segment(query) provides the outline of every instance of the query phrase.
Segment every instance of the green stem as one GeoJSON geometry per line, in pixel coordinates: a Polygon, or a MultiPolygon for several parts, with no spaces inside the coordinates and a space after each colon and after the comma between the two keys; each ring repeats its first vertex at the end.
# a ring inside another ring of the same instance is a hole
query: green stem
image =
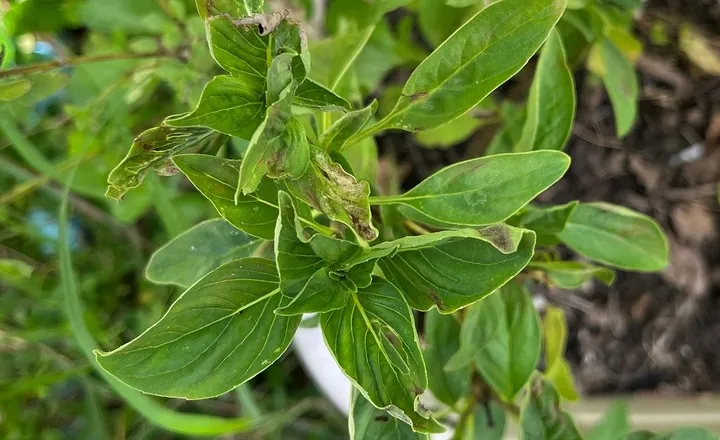
{"type": "Polygon", "coordinates": [[[22,66],[4,70],[0,70],[0,79],[18,76],[22,76],[40,73],[60,68],[85,64],[124,60],[134,60],[160,58],[181,58],[179,54],[163,49],[155,52],[137,53],[120,53],[84,56],[75,57],[64,60],[58,60],[22,66]]]}
{"type": "Polygon", "coordinates": [[[401,195],[392,195],[388,196],[369,196],[369,203],[372,205],[389,205],[401,203],[407,200],[401,195]]]}
{"type": "Polygon", "coordinates": [[[262,412],[257,403],[254,397],[252,390],[249,385],[246,383],[237,388],[236,392],[242,411],[243,415],[250,417],[254,419],[260,419],[262,416],[262,412]]]}

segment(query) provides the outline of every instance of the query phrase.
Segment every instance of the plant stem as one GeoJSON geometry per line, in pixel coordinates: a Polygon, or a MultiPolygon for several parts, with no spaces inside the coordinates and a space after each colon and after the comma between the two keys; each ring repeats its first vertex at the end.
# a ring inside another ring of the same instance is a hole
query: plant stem
{"type": "Polygon", "coordinates": [[[469,399],[466,408],[462,412],[458,421],[455,427],[455,431],[451,440],[462,440],[464,436],[465,426],[468,420],[473,413],[475,405],[474,399],[469,399]]]}
{"type": "Polygon", "coordinates": [[[394,204],[398,203],[404,199],[401,195],[395,195],[393,196],[369,196],[369,203],[372,205],[385,205],[394,204]]]}
{"type": "Polygon", "coordinates": [[[160,58],[181,58],[179,53],[171,52],[163,49],[155,52],[137,53],[120,53],[84,56],[75,57],[64,60],[58,60],[21,66],[5,70],[0,70],[0,79],[18,76],[22,76],[49,71],[54,69],[78,65],[111,61],[160,58]]]}
{"type": "Polygon", "coordinates": [[[240,404],[243,415],[247,416],[253,419],[260,419],[262,416],[262,412],[256,402],[251,388],[245,383],[237,388],[236,391],[237,397],[240,404]]]}

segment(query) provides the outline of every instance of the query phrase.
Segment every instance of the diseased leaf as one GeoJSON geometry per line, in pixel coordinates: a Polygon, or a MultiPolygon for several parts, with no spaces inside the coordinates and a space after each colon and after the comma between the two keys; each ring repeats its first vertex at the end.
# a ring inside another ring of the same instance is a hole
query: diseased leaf
{"type": "Polygon", "coordinates": [[[489,401],[484,405],[475,405],[475,411],[466,421],[465,425],[461,427],[462,432],[460,437],[456,437],[460,440],[502,440],[505,431],[506,421],[505,412],[501,406],[493,401],[489,401]]]}
{"type": "Polygon", "coordinates": [[[251,256],[263,241],[249,236],[234,227],[223,219],[212,219],[199,224],[177,236],[154,252],[146,269],[146,277],[151,281],[158,284],[176,284],[180,286],[188,287],[211,271],[230,261],[251,256]]]}
{"type": "Polygon", "coordinates": [[[499,312],[496,317],[499,324],[488,340],[476,342],[482,347],[476,352],[475,361],[478,371],[485,382],[489,385],[506,401],[512,401],[529,380],[538,362],[541,346],[541,332],[539,320],[530,295],[517,282],[510,282],[481,302],[483,312],[499,312]]]}
{"type": "Polygon", "coordinates": [[[261,35],[257,25],[236,25],[231,17],[227,15],[217,15],[207,19],[206,24],[207,38],[211,54],[220,67],[232,75],[242,78],[250,78],[255,77],[258,82],[265,83],[268,71],[267,50],[270,38],[266,35],[261,35]]]}
{"type": "Polygon", "coordinates": [[[570,161],[569,157],[563,153],[554,151],[539,151],[526,153],[495,155],[461,162],[444,168],[434,174],[403,195],[387,197],[377,197],[372,199],[372,204],[400,204],[411,208],[432,224],[437,223],[464,226],[481,226],[500,222],[508,218],[561,178],[568,169],[570,161]]]}
{"type": "Polygon", "coordinates": [[[458,400],[468,394],[470,386],[471,369],[470,365],[453,371],[445,371],[444,366],[460,348],[459,340],[461,325],[453,315],[443,315],[431,309],[425,316],[424,336],[425,340],[425,357],[427,368],[429,388],[437,399],[454,408],[458,400]]]}
{"type": "Polygon", "coordinates": [[[588,60],[588,69],[601,78],[611,101],[615,116],[617,137],[623,137],[629,133],[636,119],[639,95],[639,88],[637,75],[632,64],[608,38],[604,38],[593,45],[588,60]]]}
{"type": "Polygon", "coordinates": [[[226,159],[205,155],[181,155],[174,158],[175,164],[191,182],[213,205],[219,214],[233,226],[251,235],[269,240],[274,238],[276,220],[278,216],[277,201],[277,188],[270,180],[264,179],[256,192],[248,195],[241,195],[235,202],[235,191],[239,173],[240,161],[226,159]]]}
{"type": "Polygon", "coordinates": [[[374,100],[371,104],[364,108],[359,110],[349,112],[333,124],[320,138],[320,145],[323,150],[332,152],[337,151],[341,151],[350,137],[362,129],[373,115],[377,109],[377,101],[374,100]]]}
{"type": "Polygon", "coordinates": [[[206,128],[194,127],[175,128],[163,125],[147,130],[135,138],[134,142],[125,158],[113,169],[108,178],[109,186],[106,193],[107,196],[119,200],[130,190],[139,186],[147,173],[154,169],[161,175],[174,174],[175,170],[172,164],[172,159],[175,155],[186,153],[216,154],[219,149],[227,140],[227,136],[206,128]]]}
{"type": "Polygon", "coordinates": [[[556,388],[562,397],[568,400],[573,401],[577,400],[579,396],[575,386],[570,367],[564,356],[566,347],[568,330],[566,319],[564,313],[561,309],[554,307],[549,307],[545,312],[543,319],[543,327],[545,354],[545,363],[546,367],[545,376],[556,388]]]}
{"type": "Polygon", "coordinates": [[[465,113],[481,101],[491,92],[519,71],[542,44],[564,11],[566,0],[505,0],[489,6],[478,13],[453,34],[417,67],[407,82],[400,98],[391,114],[380,124],[384,127],[416,131],[430,129],[451,121],[465,113]]]}
{"type": "MultiPolygon", "coordinates": [[[[452,238],[428,247],[405,251],[399,249],[397,253],[379,260],[379,264],[387,278],[401,289],[412,308],[420,310],[428,310],[435,306],[442,313],[451,313],[485,297],[514,277],[527,265],[534,251],[535,235],[533,231],[521,230],[518,239],[506,234],[503,240],[490,241],[484,238],[474,237],[462,237],[452,238]],[[507,247],[510,252],[500,251],[494,243],[507,247]]],[[[407,237],[401,240],[411,239],[415,237],[407,237]]]]}
{"type": "Polygon", "coordinates": [[[563,243],[579,254],[592,260],[622,269],[638,271],[660,271],[668,264],[668,247],[667,240],[659,225],[651,218],[626,208],[605,203],[579,204],[570,217],[563,232],[558,235],[563,243]]]}
{"type": "Polygon", "coordinates": [[[215,76],[205,87],[196,109],[186,114],[168,117],[165,121],[166,125],[177,127],[202,126],[242,139],[249,140],[261,122],[265,111],[264,94],[264,83],[242,78],[227,76],[215,76]]]}
{"type": "Polygon", "coordinates": [[[95,351],[96,358],[101,367],[128,385],[146,393],[174,398],[199,399],[215,397],[229,391],[250,379],[276,361],[288,347],[300,322],[300,317],[282,317],[272,312],[281,304],[281,297],[275,265],[269,260],[250,258],[230,262],[211,272],[183,293],[159,321],[134,340],[109,353],[95,351]]]}
{"type": "Polygon", "coordinates": [[[606,413],[601,421],[597,423],[587,435],[587,440],[613,440],[624,439],[626,435],[630,432],[630,424],[628,418],[628,411],[627,404],[622,401],[618,401],[611,406],[606,413]]]}
{"type": "Polygon", "coordinates": [[[420,396],[427,388],[427,375],[415,328],[413,315],[399,291],[391,284],[381,278],[375,277],[371,285],[350,294],[350,299],[342,309],[321,314],[321,325],[326,344],[344,372],[367,399],[378,408],[387,410],[390,414],[409,424],[418,432],[443,432],[442,428],[421,405],[420,396]]]}
{"type": "Polygon", "coordinates": [[[527,116],[520,141],[514,146],[514,151],[551,150],[563,150],[570,136],[575,116],[576,104],[575,89],[573,76],[567,61],[561,36],[557,30],[553,30],[544,45],[539,59],[527,104],[527,116]]]}
{"type": "Polygon", "coordinates": [[[429,440],[429,435],[414,432],[411,427],[372,405],[361,393],[355,391],[353,394],[349,419],[349,432],[351,440],[429,440]]]}
{"type": "Polygon", "coordinates": [[[346,100],[326,88],[322,85],[310,79],[307,79],[299,85],[293,100],[293,104],[305,107],[320,109],[324,111],[336,110],[349,111],[353,108],[346,100]]]}
{"type": "Polygon", "coordinates": [[[521,413],[520,422],[524,440],[549,440],[553,439],[574,440],[584,440],[582,435],[568,413],[560,408],[560,400],[558,394],[551,384],[540,376],[536,376],[533,380],[528,397],[521,413]]]}
{"type": "Polygon", "coordinates": [[[324,152],[316,148],[311,148],[311,162],[305,174],[299,179],[286,181],[288,187],[294,196],[302,200],[310,206],[323,212],[331,219],[344,224],[353,229],[358,236],[366,240],[374,240],[378,233],[372,223],[369,201],[370,188],[368,182],[358,182],[355,177],[347,173],[324,152]]]}
{"type": "Polygon", "coordinates": [[[611,285],[615,279],[615,273],[613,270],[581,262],[573,261],[561,261],[545,262],[539,261],[537,262],[531,262],[528,266],[529,268],[544,271],[550,284],[565,289],[577,289],[587,282],[595,278],[607,285],[611,285]]]}

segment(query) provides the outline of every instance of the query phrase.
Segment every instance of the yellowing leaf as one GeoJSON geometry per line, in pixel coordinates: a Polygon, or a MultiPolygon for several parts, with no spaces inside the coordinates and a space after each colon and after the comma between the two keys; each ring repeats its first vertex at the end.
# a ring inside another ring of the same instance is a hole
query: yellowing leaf
{"type": "Polygon", "coordinates": [[[689,24],[686,23],[681,26],[679,32],[679,48],[686,54],[690,61],[707,74],[715,76],[720,76],[720,50],[712,46],[706,37],[705,37],[689,24]]]}

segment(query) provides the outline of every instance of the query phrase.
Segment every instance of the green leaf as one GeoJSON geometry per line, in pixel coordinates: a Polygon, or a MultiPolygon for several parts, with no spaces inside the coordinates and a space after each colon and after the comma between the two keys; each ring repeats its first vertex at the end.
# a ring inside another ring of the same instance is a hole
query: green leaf
{"type": "Polygon", "coordinates": [[[719,437],[705,428],[695,427],[683,427],[675,430],[669,438],[669,440],[717,440],[719,437]]]}
{"type": "Polygon", "coordinates": [[[196,109],[186,114],[168,117],[164,123],[170,126],[178,127],[201,126],[213,129],[222,133],[243,139],[249,140],[262,121],[262,116],[265,110],[263,84],[256,81],[249,81],[245,78],[240,78],[228,76],[215,76],[205,87],[196,109]]]}
{"type": "Polygon", "coordinates": [[[628,411],[627,404],[621,400],[612,405],[606,413],[601,421],[596,424],[587,436],[587,440],[616,440],[624,438],[630,431],[630,424],[628,418],[628,411]]]}
{"type": "Polygon", "coordinates": [[[408,80],[394,109],[379,126],[415,131],[431,129],[455,119],[468,111],[521,69],[542,44],[564,11],[566,0],[506,0],[493,4],[482,10],[448,38],[440,47],[421,63],[408,80]]]}
{"type": "Polygon", "coordinates": [[[230,261],[251,256],[262,242],[262,240],[251,237],[240,231],[222,219],[213,219],[201,223],[175,237],[156,251],[151,257],[146,270],[146,277],[151,281],[158,284],[175,284],[186,288],[216,268],[230,261]]]}
{"type": "Polygon", "coordinates": [[[583,437],[569,414],[560,408],[560,398],[551,384],[540,376],[536,376],[531,384],[528,397],[521,413],[520,422],[524,440],[549,440],[553,439],[574,440],[583,440],[583,437]]]}
{"type": "Polygon", "coordinates": [[[564,205],[554,206],[547,208],[539,208],[531,207],[527,212],[522,214],[518,222],[519,226],[536,231],[538,234],[549,235],[556,235],[563,231],[567,222],[571,215],[578,205],[577,200],[564,205]]]}
{"type": "Polygon", "coordinates": [[[18,79],[13,79],[0,81],[0,101],[6,101],[4,102],[12,101],[25,95],[32,89],[32,82],[25,78],[20,78],[18,79]]]}
{"type": "Polygon", "coordinates": [[[427,368],[429,388],[437,399],[454,408],[458,400],[468,394],[470,385],[471,370],[470,365],[453,371],[446,371],[443,367],[460,348],[459,340],[461,325],[453,315],[442,315],[436,311],[431,310],[425,316],[424,336],[425,340],[425,357],[427,368]]]}
{"type": "Polygon", "coordinates": [[[617,136],[624,137],[629,133],[637,117],[639,94],[639,87],[637,75],[632,64],[614,44],[611,40],[605,37],[600,42],[593,44],[588,61],[588,66],[591,72],[601,77],[610,99],[614,111],[617,136]]]}
{"type": "Polygon", "coordinates": [[[424,38],[436,47],[442,43],[461,26],[468,17],[469,9],[461,9],[448,6],[443,0],[419,0],[417,6],[418,22],[420,30],[424,38]],[[437,18],[442,17],[442,19],[437,18]]]}
{"type": "Polygon", "coordinates": [[[348,280],[344,280],[344,275],[338,275],[332,272],[330,268],[325,267],[320,269],[311,276],[301,290],[290,303],[276,310],[277,314],[286,316],[299,315],[306,313],[320,313],[343,308],[348,301],[350,293],[358,289],[353,283],[348,280]]]}
{"type": "Polygon", "coordinates": [[[550,34],[541,52],[528,100],[527,116],[520,141],[515,146],[514,151],[551,150],[563,150],[570,136],[574,122],[576,106],[575,87],[572,73],[568,65],[562,39],[558,31],[554,29],[550,34]]]}
{"type": "Polygon", "coordinates": [[[375,30],[375,26],[371,26],[366,29],[334,36],[311,43],[311,51],[315,62],[310,77],[323,84],[331,90],[336,91],[351,69],[360,54],[366,46],[368,41],[375,30]]]}
{"type": "MultiPolygon", "coordinates": [[[[450,238],[440,243],[434,243],[428,247],[404,251],[400,248],[396,254],[379,259],[379,263],[386,277],[403,291],[407,300],[412,307],[419,310],[428,310],[435,306],[442,313],[451,313],[485,297],[517,275],[528,263],[533,254],[536,235],[531,231],[510,229],[491,240],[486,237],[462,237],[450,238]],[[497,244],[503,245],[505,251],[499,250],[497,244]]],[[[407,237],[397,241],[413,239],[415,237],[407,237]]]]}
{"type": "Polygon", "coordinates": [[[478,353],[487,343],[493,339],[496,333],[503,323],[500,317],[505,313],[502,301],[496,300],[489,300],[490,296],[485,300],[481,300],[469,306],[466,310],[459,337],[459,349],[446,364],[445,370],[452,371],[468,367],[473,364],[475,357],[478,353]]]}
{"type": "Polygon", "coordinates": [[[264,179],[255,193],[247,195],[241,195],[235,203],[235,191],[239,173],[240,161],[226,159],[205,155],[181,155],[174,158],[175,164],[191,182],[213,205],[219,214],[233,226],[251,235],[269,240],[274,238],[276,220],[278,215],[277,202],[277,188],[270,180],[264,179]]]}
{"type": "Polygon", "coordinates": [[[466,140],[483,124],[482,120],[472,116],[469,112],[450,122],[437,127],[433,129],[423,131],[414,135],[419,144],[427,148],[440,148],[442,149],[449,148],[466,140]]]}
{"type": "Polygon", "coordinates": [[[375,277],[371,285],[352,294],[344,308],[325,313],[321,317],[321,324],[325,342],[341,368],[359,390],[372,404],[409,424],[418,432],[442,432],[443,428],[429,415],[420,402],[420,396],[427,386],[426,370],[419,344],[412,312],[398,290],[391,283],[375,277]]]}
{"type": "Polygon", "coordinates": [[[225,15],[217,15],[207,19],[206,24],[207,38],[211,54],[220,67],[232,75],[242,78],[256,78],[255,80],[263,84],[266,80],[268,69],[268,54],[269,36],[259,34],[258,25],[236,25],[230,17],[225,15]]]}
{"type": "Polygon", "coordinates": [[[192,153],[215,154],[226,141],[227,136],[206,128],[192,127],[176,128],[162,125],[145,131],[135,139],[126,157],[113,169],[108,178],[109,186],[106,193],[107,196],[119,200],[130,190],[139,186],[147,173],[154,169],[161,175],[173,175],[176,171],[172,165],[172,160],[175,155],[186,153],[192,153]]]}
{"type": "Polygon", "coordinates": [[[498,326],[488,341],[477,341],[482,348],[475,354],[475,363],[482,378],[506,401],[512,401],[529,380],[537,364],[540,355],[541,341],[540,323],[531,298],[524,288],[515,282],[507,284],[495,294],[491,295],[483,301],[484,310],[488,313],[497,311],[498,326]]]}
{"type": "Polygon", "coordinates": [[[305,79],[305,81],[299,85],[292,103],[303,107],[316,108],[325,111],[336,110],[349,111],[353,108],[346,100],[326,88],[322,85],[310,79],[305,79]]]}
{"type": "Polygon", "coordinates": [[[252,378],[279,358],[289,345],[300,321],[300,317],[282,317],[272,312],[281,304],[281,296],[274,262],[262,259],[248,258],[230,262],[208,274],[182,294],[159,321],[134,340],[109,353],[96,351],[96,358],[101,367],[128,385],[148,394],[187,399],[201,399],[219,396],[252,378]]]}
{"type": "Polygon", "coordinates": [[[377,101],[373,100],[371,104],[364,108],[359,110],[349,112],[333,124],[320,138],[320,145],[323,150],[332,152],[337,151],[341,151],[350,137],[362,129],[373,115],[377,109],[377,101]]]}
{"type": "Polygon", "coordinates": [[[550,284],[565,289],[575,289],[579,288],[588,281],[595,278],[607,285],[612,285],[615,279],[615,273],[613,270],[588,264],[583,262],[571,261],[559,261],[545,262],[539,261],[537,262],[532,262],[527,266],[530,268],[545,271],[550,284]]]}
{"type": "Polygon", "coordinates": [[[500,106],[500,112],[503,122],[501,129],[497,131],[484,153],[485,156],[500,154],[511,153],[515,145],[519,142],[526,117],[526,107],[514,103],[506,99],[500,106]]]}
{"type": "Polygon", "coordinates": [[[579,398],[574,382],[569,364],[564,357],[568,332],[566,319],[563,310],[555,307],[549,307],[545,312],[543,319],[543,327],[545,354],[546,378],[552,382],[562,397],[568,400],[573,401],[579,398]]]}
{"type": "Polygon", "coordinates": [[[638,431],[621,438],[624,440],[670,440],[671,436],[670,434],[655,434],[651,432],[647,431],[638,431]]]}
{"type": "Polygon", "coordinates": [[[359,180],[367,181],[372,184],[376,183],[378,172],[378,166],[379,156],[377,144],[374,138],[368,137],[355,144],[349,148],[345,149],[342,154],[350,165],[352,169],[352,174],[359,180]]]}
{"type": "Polygon", "coordinates": [[[15,259],[4,259],[0,259],[0,279],[25,280],[29,279],[31,276],[33,271],[33,267],[23,261],[15,259]]]}
{"type": "Polygon", "coordinates": [[[365,240],[374,240],[379,233],[372,223],[369,200],[370,189],[368,182],[359,182],[336,163],[324,152],[316,148],[311,148],[311,162],[305,174],[299,179],[286,181],[288,187],[292,194],[310,206],[323,212],[331,219],[344,224],[352,229],[360,237],[365,240]]]}
{"type": "Polygon", "coordinates": [[[371,199],[372,204],[400,204],[410,207],[429,220],[453,225],[472,226],[480,226],[501,222],[515,213],[542,192],[560,179],[568,169],[570,161],[569,157],[563,153],[554,151],[539,151],[537,152],[496,155],[469,160],[443,168],[401,196],[377,197],[371,199]]]}
{"type": "Polygon", "coordinates": [[[410,426],[389,415],[385,412],[375,407],[359,392],[354,392],[351,404],[349,420],[349,431],[351,440],[429,440],[429,435],[414,432],[410,426]]]}
{"type": "Polygon", "coordinates": [[[475,405],[475,410],[466,421],[462,429],[461,436],[455,437],[461,440],[502,440],[505,431],[506,419],[505,412],[502,407],[495,402],[490,401],[483,405],[475,405]]]}
{"type": "Polygon", "coordinates": [[[667,240],[659,225],[651,218],[626,208],[605,203],[579,204],[572,214],[559,238],[569,247],[582,256],[601,263],[627,270],[642,271],[660,271],[668,264],[668,247],[667,240]]]}

